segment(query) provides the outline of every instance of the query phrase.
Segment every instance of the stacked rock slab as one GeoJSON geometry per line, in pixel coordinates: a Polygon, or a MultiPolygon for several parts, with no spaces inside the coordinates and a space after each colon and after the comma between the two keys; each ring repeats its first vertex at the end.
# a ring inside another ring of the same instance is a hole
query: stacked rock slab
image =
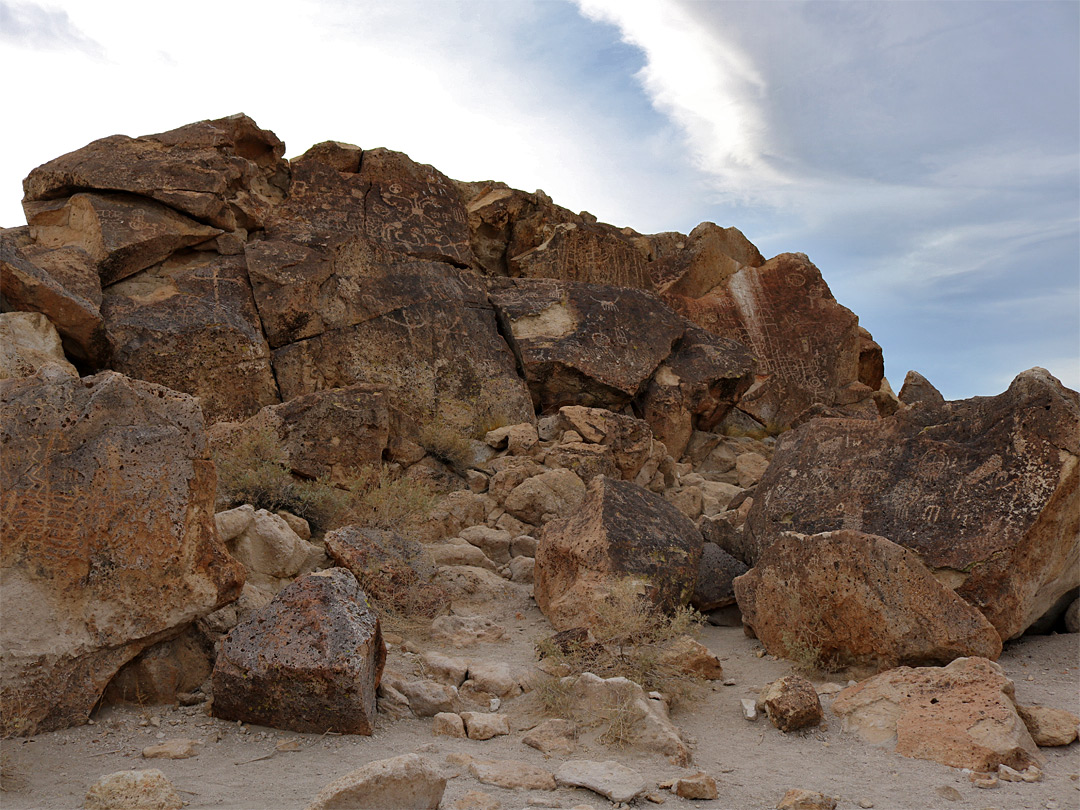
{"type": "Polygon", "coordinates": [[[273,601],[250,619],[236,626],[224,640],[213,672],[214,714],[218,717],[303,732],[320,733],[331,731],[371,735],[376,708],[375,697],[386,655],[378,619],[352,574],[341,567],[321,573],[302,577],[283,590],[273,601]]]}
{"type": "Polygon", "coordinates": [[[546,524],[538,540],[534,572],[534,595],[538,606],[557,630],[590,625],[596,619],[596,605],[609,595],[612,579],[630,578],[641,581],[644,593],[660,610],[670,612],[690,600],[704,543],[694,524],[663,499],[632,483],[597,475],[589,485],[584,503],[570,516],[546,524]]]}
{"type": "Polygon", "coordinates": [[[1076,507],[1080,482],[1080,395],[1065,388],[1045,370],[1034,369],[1018,376],[1003,395],[937,404],[921,402],[880,421],[819,419],[788,433],[779,442],[770,467],[756,489],[745,527],[745,540],[754,564],[784,530],[810,535],[849,528],[882,537],[914,551],[939,580],[984,614],[1004,640],[1019,635],[1080,581],[1080,514],[1076,507]]]}
{"type": "Polygon", "coordinates": [[[215,471],[208,453],[201,410],[194,398],[108,371],[83,380],[46,368],[36,376],[0,381],[0,442],[4,447],[0,469],[0,569],[2,573],[3,733],[29,734],[84,723],[114,673],[146,647],[180,631],[186,625],[239,596],[244,571],[220,546],[214,528],[215,471]]]}

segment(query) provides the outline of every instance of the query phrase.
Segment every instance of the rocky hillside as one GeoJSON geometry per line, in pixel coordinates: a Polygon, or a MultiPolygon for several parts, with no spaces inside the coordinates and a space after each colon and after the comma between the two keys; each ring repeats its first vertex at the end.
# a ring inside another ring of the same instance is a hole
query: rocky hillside
{"type": "MultiPolygon", "coordinates": [[[[803,253],[764,258],[738,230],[704,222],[689,233],[638,234],[497,182],[458,182],[399,153],[327,141],[288,162],[280,139],[242,114],[149,136],[104,138],[34,169],[24,182],[27,226],[0,231],[0,470],[3,734],[28,735],[86,723],[97,706],[131,700],[204,704],[218,717],[308,733],[370,734],[379,716],[434,716],[445,734],[481,739],[509,732],[500,704],[544,700],[536,678],[505,664],[472,670],[423,647],[423,638],[468,645],[492,632],[491,610],[540,610],[549,623],[548,670],[572,715],[604,701],[632,706],[635,745],[687,767],[693,755],[652,690],[721,675],[715,656],[673,625],[689,604],[717,623],[741,622],[769,653],[809,670],[894,679],[847,689],[833,711],[857,714],[908,672],[928,695],[964,679],[985,690],[1006,733],[992,746],[981,731],[950,746],[900,743],[897,752],[985,772],[1042,763],[994,664],[1004,642],[1031,630],[1076,629],[1080,555],[1080,397],[1040,368],[1021,373],[1001,396],[949,402],[913,371],[896,397],[883,377],[882,351],[803,253]],[[624,671],[623,647],[655,643],[667,668],[624,671]],[[661,621],[614,632],[614,608],[661,621]]],[[[809,686],[780,682],[757,702],[781,730],[819,720],[794,718],[809,686]]],[[[439,782],[425,762],[395,762],[412,780],[439,782]]],[[[570,767],[558,784],[600,779],[570,767]]],[[[311,806],[353,807],[326,796],[311,806]]],[[[967,722],[957,697],[951,725],[967,722]]]]}

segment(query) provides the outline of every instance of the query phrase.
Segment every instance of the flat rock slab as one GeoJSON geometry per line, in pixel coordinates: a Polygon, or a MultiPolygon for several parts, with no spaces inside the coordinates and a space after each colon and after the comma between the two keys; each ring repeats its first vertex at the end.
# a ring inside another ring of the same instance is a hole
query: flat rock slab
{"type": "Polygon", "coordinates": [[[616,803],[629,802],[646,791],[648,786],[643,777],[637,772],[614,761],[570,760],[562,764],[554,774],[556,782],[562,786],[586,788],[616,803]]]}
{"type": "Polygon", "coordinates": [[[545,790],[555,790],[557,786],[553,775],[548,771],[524,761],[514,760],[491,760],[475,759],[468,764],[468,771],[480,782],[508,789],[545,790]]]}
{"type": "Polygon", "coordinates": [[[408,754],[372,762],[334,781],[322,789],[305,810],[373,810],[437,810],[445,792],[446,778],[434,762],[418,754],[408,754]]]}

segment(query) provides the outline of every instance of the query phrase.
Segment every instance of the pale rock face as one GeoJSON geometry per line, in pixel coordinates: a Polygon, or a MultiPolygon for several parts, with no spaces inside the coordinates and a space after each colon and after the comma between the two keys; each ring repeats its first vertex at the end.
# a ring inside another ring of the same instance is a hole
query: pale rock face
{"type": "Polygon", "coordinates": [[[615,803],[624,803],[631,802],[647,790],[648,785],[641,775],[629,768],[614,761],[571,760],[561,764],[554,775],[557,783],[562,786],[586,788],[600,795],[615,803]]]}
{"type": "Polygon", "coordinates": [[[914,758],[931,760],[953,767],[983,772],[994,771],[1001,763],[1020,770],[1042,763],[1042,758],[1015,706],[1013,684],[997,664],[981,658],[960,658],[945,667],[900,668],[888,671],[841,691],[833,702],[832,711],[843,719],[843,728],[874,744],[895,742],[895,753],[914,758]]]}
{"type": "Polygon", "coordinates": [[[27,312],[0,312],[0,379],[32,376],[38,369],[48,366],[75,377],[79,376],[77,371],[65,357],[60,337],[52,323],[43,314],[27,312]]]}
{"type": "Polygon", "coordinates": [[[1017,705],[1017,710],[1036,744],[1041,747],[1070,745],[1077,738],[1080,717],[1066,710],[1037,705],[1017,705]]]}
{"type": "Polygon", "coordinates": [[[383,810],[437,810],[444,794],[447,780],[436,763],[418,754],[408,754],[372,762],[323,787],[305,810],[360,810],[364,808],[379,808],[383,810]]]}
{"type": "Polygon", "coordinates": [[[487,740],[499,736],[510,734],[509,718],[505,715],[479,712],[462,712],[460,716],[463,720],[468,738],[475,740],[487,740]]]}
{"type": "Polygon", "coordinates": [[[509,513],[527,523],[538,526],[556,518],[562,517],[572,512],[581,503],[585,496],[585,485],[578,476],[568,470],[552,470],[526,480],[513,489],[507,497],[504,506],[509,513]]]}
{"type": "Polygon", "coordinates": [[[544,790],[556,790],[556,782],[550,772],[524,761],[516,760],[497,760],[475,759],[468,763],[469,773],[480,782],[507,789],[544,790]]]}
{"type": "Polygon", "coordinates": [[[35,376],[0,381],[0,433],[5,449],[0,456],[0,510],[4,525],[0,561],[3,624],[0,633],[4,677],[0,692],[5,706],[20,705],[21,712],[4,716],[4,733],[28,734],[83,723],[115,672],[148,646],[237,597],[243,584],[243,570],[218,542],[213,521],[216,476],[207,448],[202,413],[193,398],[111,372],[81,379],[45,368],[35,376]]]}

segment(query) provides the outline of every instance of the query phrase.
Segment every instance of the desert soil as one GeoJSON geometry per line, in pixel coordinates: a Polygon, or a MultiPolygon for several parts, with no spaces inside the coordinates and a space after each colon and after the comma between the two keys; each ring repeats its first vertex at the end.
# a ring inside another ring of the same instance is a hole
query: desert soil
{"type": "MultiPolygon", "coordinates": [[[[255,726],[243,727],[207,716],[205,706],[115,706],[99,709],[92,725],[3,742],[7,788],[0,796],[3,810],[81,808],[87,788],[103,774],[129,769],[159,768],[168,776],[190,808],[301,809],[326,784],[368,762],[410,752],[421,752],[443,764],[449,753],[462,752],[479,758],[523,760],[554,771],[563,759],[546,757],[521,742],[527,720],[515,707],[523,697],[502,702],[515,730],[509,735],[482,742],[432,736],[430,719],[380,720],[376,734],[370,737],[302,734],[255,726]],[[185,760],[143,759],[142,748],[174,737],[202,740],[199,755],[185,760]],[[277,742],[297,740],[300,751],[274,753],[277,742]]],[[[753,698],[761,686],[792,671],[785,661],[755,655],[762,647],[737,628],[705,626],[699,639],[722,659],[725,675],[735,685],[709,684],[699,697],[675,712],[672,718],[694,745],[694,765],[678,769],[659,756],[627,749],[583,748],[572,758],[614,760],[637,770],[652,784],[702,770],[718,779],[720,799],[694,802],[654,789],[670,809],[773,808],[789,788],[805,788],[837,797],[839,808],[998,810],[1036,809],[1067,810],[1080,807],[1080,744],[1041,750],[1046,759],[1045,779],[1038,783],[1003,783],[991,790],[975,788],[962,771],[929,762],[907,759],[842,732],[837,718],[830,713],[831,696],[822,696],[828,727],[784,735],[763,718],[751,723],[742,718],[739,698],[753,698]]],[[[1028,637],[1007,645],[1000,662],[1015,683],[1017,700],[1079,711],[1080,634],[1028,637]]],[[[530,599],[528,604],[489,606],[485,612],[507,629],[503,641],[451,648],[425,638],[418,645],[472,661],[495,660],[531,667],[534,642],[552,630],[530,599]]],[[[611,808],[609,801],[585,790],[513,791],[482,784],[458,767],[446,766],[456,776],[448,782],[442,808],[448,808],[467,791],[482,791],[497,799],[505,810],[538,806],[611,808]]],[[[410,671],[413,658],[393,644],[388,665],[401,673],[410,671]]],[[[642,797],[639,806],[656,806],[642,797]]]]}

